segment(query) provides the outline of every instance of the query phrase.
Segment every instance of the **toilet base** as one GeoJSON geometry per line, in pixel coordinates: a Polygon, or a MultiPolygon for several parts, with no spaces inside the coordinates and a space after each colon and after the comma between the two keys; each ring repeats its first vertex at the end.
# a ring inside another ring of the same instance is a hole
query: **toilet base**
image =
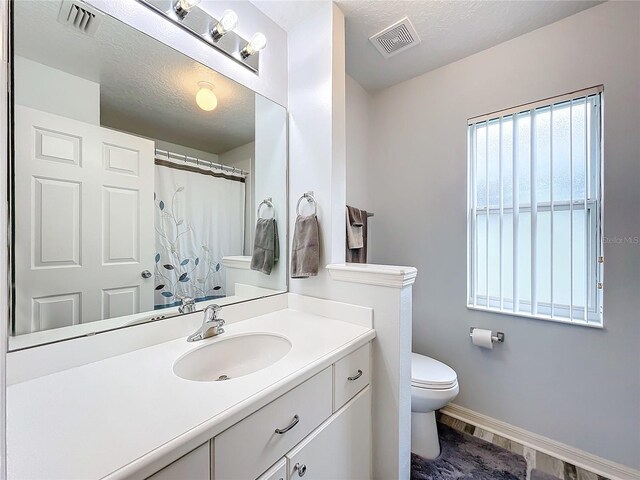
{"type": "Polygon", "coordinates": [[[440,446],[435,416],[435,411],[429,412],[412,412],[411,417],[412,422],[411,439],[411,451],[416,454],[427,459],[434,459],[438,457],[440,453],[440,446]]]}

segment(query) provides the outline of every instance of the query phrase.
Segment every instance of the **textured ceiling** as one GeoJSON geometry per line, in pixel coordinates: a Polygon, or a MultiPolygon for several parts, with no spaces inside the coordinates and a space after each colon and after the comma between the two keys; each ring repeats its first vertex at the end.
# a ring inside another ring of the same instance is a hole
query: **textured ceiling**
{"type": "Polygon", "coordinates": [[[375,91],[409,79],[496,45],[601,3],[601,1],[567,0],[520,1],[462,0],[428,1],[424,0],[402,1],[374,0],[338,0],[337,3],[346,16],[346,71],[367,90],[375,91]],[[371,43],[368,38],[399,20],[408,15],[423,42],[417,46],[388,59],[384,59],[371,43]]]}
{"type": "Polygon", "coordinates": [[[157,139],[213,153],[221,153],[253,141],[255,93],[182,54],[109,16],[105,16],[93,38],[77,32],[57,22],[60,1],[14,1],[15,49],[16,54],[46,65],[101,84],[101,123],[106,126],[157,139]],[[214,91],[218,98],[218,106],[213,112],[204,112],[196,106],[195,99],[199,81],[207,81],[215,86],[214,91]]]}

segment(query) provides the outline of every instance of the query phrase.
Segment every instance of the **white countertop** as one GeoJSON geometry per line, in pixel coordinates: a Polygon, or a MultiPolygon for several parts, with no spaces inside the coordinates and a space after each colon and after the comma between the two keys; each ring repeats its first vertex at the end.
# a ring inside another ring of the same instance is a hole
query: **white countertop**
{"type": "Polygon", "coordinates": [[[375,337],[373,329],[306,313],[285,309],[225,326],[224,335],[191,344],[182,338],[10,386],[7,390],[7,462],[9,479],[73,479],[124,478],[148,473],[149,467],[178,451],[184,453],[202,443],[375,337]],[[258,372],[224,382],[197,382],[181,379],[173,373],[173,363],[187,351],[245,332],[275,333],[286,337],[293,343],[290,352],[276,363],[258,372]]]}

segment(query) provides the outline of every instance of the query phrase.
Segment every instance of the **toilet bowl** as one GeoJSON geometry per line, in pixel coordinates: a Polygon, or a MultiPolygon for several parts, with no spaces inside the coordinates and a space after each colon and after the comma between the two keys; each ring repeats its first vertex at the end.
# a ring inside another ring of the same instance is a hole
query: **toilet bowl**
{"type": "Polygon", "coordinates": [[[440,453],[440,447],[435,416],[435,411],[443,407],[455,398],[459,392],[456,372],[446,365],[434,359],[412,352],[411,413],[412,426],[411,445],[412,452],[428,459],[435,459],[440,453]]]}

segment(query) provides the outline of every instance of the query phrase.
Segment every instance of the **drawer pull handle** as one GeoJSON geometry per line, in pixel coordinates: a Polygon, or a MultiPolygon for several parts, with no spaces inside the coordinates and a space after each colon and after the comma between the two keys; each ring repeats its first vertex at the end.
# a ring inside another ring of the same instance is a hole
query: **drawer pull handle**
{"type": "Polygon", "coordinates": [[[288,426],[283,429],[275,429],[275,433],[278,434],[283,434],[287,432],[297,425],[299,421],[299,416],[295,415],[292,421],[288,426]]]}
{"type": "Polygon", "coordinates": [[[294,471],[296,471],[298,472],[298,476],[301,477],[305,475],[307,468],[305,464],[296,463],[294,466],[294,471]]]}
{"type": "Polygon", "coordinates": [[[350,381],[354,381],[361,377],[363,374],[362,370],[358,370],[356,375],[352,376],[349,376],[348,379],[350,381]]]}

